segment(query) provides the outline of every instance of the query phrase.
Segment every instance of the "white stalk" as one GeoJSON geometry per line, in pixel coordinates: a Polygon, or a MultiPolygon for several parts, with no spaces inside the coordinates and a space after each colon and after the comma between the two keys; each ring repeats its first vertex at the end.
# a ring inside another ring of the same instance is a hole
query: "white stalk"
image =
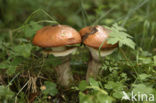
{"type": "Polygon", "coordinates": [[[93,59],[90,61],[89,62],[87,71],[86,78],[87,82],[89,79],[90,78],[95,78],[96,79],[99,73],[99,70],[102,64],[98,62],[93,59]]]}
{"type": "MultiPolygon", "coordinates": [[[[99,50],[94,48],[88,47],[90,52],[91,52],[92,58],[91,62],[90,60],[89,62],[87,72],[86,79],[88,82],[89,77],[90,79],[91,77],[96,79],[99,73],[99,69],[100,69],[102,65],[100,61],[99,50]]],[[[113,49],[109,50],[101,50],[100,53],[102,58],[113,53],[113,51],[115,51],[114,47],[113,49]]]]}
{"type": "Polygon", "coordinates": [[[70,62],[68,61],[64,63],[60,65],[59,65],[55,68],[57,75],[57,80],[58,84],[60,84],[62,86],[66,87],[70,85],[73,81],[74,79],[73,80],[73,75],[71,71],[70,62]]]}
{"type": "MultiPolygon", "coordinates": [[[[91,52],[91,54],[94,60],[100,61],[98,60],[100,60],[99,51],[100,50],[90,47],[88,47],[90,52],[91,52]]],[[[101,50],[100,53],[101,57],[104,57],[113,53],[116,49],[117,48],[112,48],[114,49],[106,50],[101,50]]]]}

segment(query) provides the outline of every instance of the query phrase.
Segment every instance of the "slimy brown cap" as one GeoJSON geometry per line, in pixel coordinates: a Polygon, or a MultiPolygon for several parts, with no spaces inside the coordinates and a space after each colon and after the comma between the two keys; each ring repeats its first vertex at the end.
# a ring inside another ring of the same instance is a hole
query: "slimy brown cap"
{"type": "Polygon", "coordinates": [[[44,27],[38,31],[37,32],[33,39],[33,44],[34,44],[41,47],[55,47],[69,45],[76,44],[81,42],[81,37],[78,31],[77,31],[71,27],[66,25],[58,25],[54,26],[48,26],[44,27]]]}
{"type": "Polygon", "coordinates": [[[88,46],[95,48],[99,48],[102,43],[104,42],[104,43],[101,48],[106,49],[113,48],[117,47],[117,44],[112,45],[107,43],[106,40],[109,36],[109,34],[111,31],[101,26],[97,25],[98,26],[88,26],[80,30],[80,35],[81,35],[83,39],[83,43],[88,46]]]}

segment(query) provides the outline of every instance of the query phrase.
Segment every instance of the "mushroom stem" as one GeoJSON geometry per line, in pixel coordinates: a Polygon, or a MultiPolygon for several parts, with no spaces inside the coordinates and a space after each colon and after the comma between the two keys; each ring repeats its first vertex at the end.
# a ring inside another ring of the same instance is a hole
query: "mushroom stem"
{"type": "Polygon", "coordinates": [[[87,72],[86,79],[88,82],[89,78],[93,77],[91,78],[97,78],[98,73],[99,75],[99,70],[102,64],[101,63],[96,61],[93,59],[90,61],[89,62],[87,72]]]}
{"type": "MultiPolygon", "coordinates": [[[[90,60],[89,62],[87,71],[86,80],[89,81],[87,80],[91,77],[95,79],[96,79],[99,73],[100,67],[101,69],[102,63],[100,61],[99,50],[94,48],[88,47],[90,52],[91,52],[92,58],[91,62],[90,60]]],[[[115,48],[114,48],[110,50],[102,50],[100,51],[101,57],[104,57],[113,53],[114,50],[115,52],[115,48]]]]}
{"type": "Polygon", "coordinates": [[[57,78],[57,82],[61,85],[65,87],[69,86],[73,81],[73,76],[71,70],[70,63],[71,62],[67,61],[66,62],[62,64],[57,66],[55,69],[58,77],[57,78]]]}
{"type": "Polygon", "coordinates": [[[62,86],[67,87],[72,83],[74,79],[73,80],[73,76],[70,65],[70,61],[69,58],[70,60],[70,55],[77,50],[77,47],[72,47],[74,48],[67,49],[63,51],[55,52],[57,51],[43,51],[42,53],[45,55],[50,54],[55,55],[53,56],[60,58],[64,58],[62,59],[64,62],[62,64],[58,65],[55,69],[57,76],[57,80],[58,84],[60,84],[62,86]]]}

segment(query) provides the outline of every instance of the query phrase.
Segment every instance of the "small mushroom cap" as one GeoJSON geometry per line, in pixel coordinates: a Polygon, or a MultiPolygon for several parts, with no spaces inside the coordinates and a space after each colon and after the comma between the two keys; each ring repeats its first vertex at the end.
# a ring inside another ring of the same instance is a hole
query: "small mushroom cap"
{"type": "Polygon", "coordinates": [[[41,47],[55,47],[69,45],[76,44],[81,42],[81,37],[78,31],[77,31],[71,27],[66,25],[58,25],[54,26],[48,26],[44,27],[38,31],[37,32],[33,39],[33,44],[34,44],[41,47]]]}
{"type": "Polygon", "coordinates": [[[117,47],[117,44],[113,45],[107,43],[106,40],[109,36],[109,34],[111,31],[101,26],[97,25],[98,26],[88,26],[80,30],[80,35],[81,35],[83,39],[83,43],[88,46],[95,48],[99,48],[100,46],[103,42],[104,40],[104,43],[101,48],[109,49],[117,47]]]}

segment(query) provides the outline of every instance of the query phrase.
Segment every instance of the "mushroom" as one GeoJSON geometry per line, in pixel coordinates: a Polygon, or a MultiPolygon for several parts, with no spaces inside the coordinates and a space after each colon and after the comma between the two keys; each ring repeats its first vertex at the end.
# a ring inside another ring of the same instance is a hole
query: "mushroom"
{"type": "Polygon", "coordinates": [[[97,25],[98,26],[88,26],[84,28],[83,27],[80,31],[80,33],[82,37],[82,42],[86,45],[90,52],[92,57],[93,58],[89,61],[88,66],[86,78],[87,82],[89,78],[92,77],[96,79],[98,75],[99,71],[99,69],[102,65],[100,57],[104,57],[113,53],[113,52],[118,45],[116,44],[112,45],[107,43],[106,41],[109,36],[109,34],[111,31],[101,26],[97,25]],[[100,56],[99,53],[99,48],[101,45],[100,56]],[[102,44],[103,42],[103,46],[102,44]]]}
{"type": "Polygon", "coordinates": [[[44,54],[52,54],[56,57],[58,57],[62,59],[63,61],[64,62],[56,67],[55,68],[56,73],[58,77],[57,80],[57,82],[61,85],[65,87],[70,85],[70,84],[73,80],[73,76],[71,70],[69,59],[70,55],[71,54],[77,50],[77,47],[76,47],[72,45],[81,43],[81,37],[78,31],[77,31],[71,27],[66,25],[57,25],[53,26],[48,26],[44,27],[38,31],[37,32],[33,39],[33,44],[36,45],[40,47],[46,48],[50,48],[53,50],[49,51],[43,51],[44,54]]]}

